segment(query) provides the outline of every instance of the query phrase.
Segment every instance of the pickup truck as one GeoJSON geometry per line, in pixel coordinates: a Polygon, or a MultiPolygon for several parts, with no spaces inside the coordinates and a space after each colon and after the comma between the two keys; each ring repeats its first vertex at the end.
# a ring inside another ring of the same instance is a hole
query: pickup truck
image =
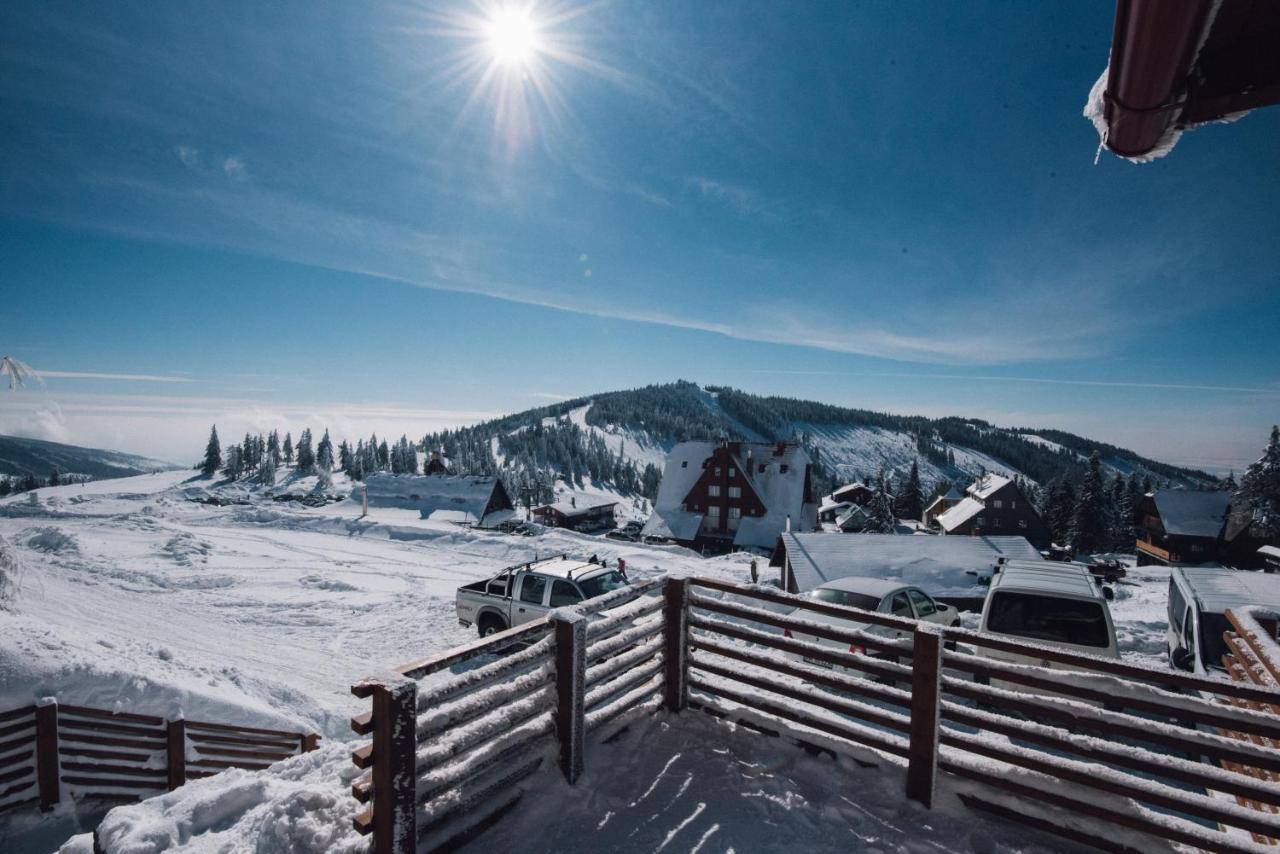
{"type": "Polygon", "coordinates": [[[457,617],[463,627],[475,625],[482,637],[538,619],[554,609],[572,606],[626,586],[628,582],[622,569],[596,561],[583,561],[561,556],[554,558],[508,567],[492,578],[465,585],[458,589],[456,600],[457,617]]]}

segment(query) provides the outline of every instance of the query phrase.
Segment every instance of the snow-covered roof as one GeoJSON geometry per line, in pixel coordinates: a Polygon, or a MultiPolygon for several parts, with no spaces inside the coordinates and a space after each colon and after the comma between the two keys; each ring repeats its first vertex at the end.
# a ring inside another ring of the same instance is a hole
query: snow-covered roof
{"type": "Polygon", "coordinates": [[[1251,605],[1280,609],[1280,576],[1269,574],[1222,568],[1185,567],[1173,569],[1174,574],[1181,574],[1195,599],[1199,602],[1203,610],[1214,613],[1221,613],[1229,608],[1251,605]]]}
{"type": "MultiPolygon", "coordinates": [[[[786,445],[781,454],[776,454],[777,444],[731,443],[739,466],[739,474],[765,505],[766,513],[760,517],[741,517],[734,538],[735,546],[773,549],[778,535],[786,528],[786,517],[790,514],[794,530],[812,530],[816,524],[817,506],[804,503],[805,472],[810,460],[806,452],[797,445],[786,445]]],[[[686,540],[694,540],[703,515],[684,510],[685,499],[703,473],[703,463],[715,452],[716,444],[710,441],[691,441],[677,444],[668,454],[653,512],[641,535],[686,540]]]]}
{"type": "Polygon", "coordinates": [[[992,589],[1008,589],[1014,591],[1042,593],[1065,597],[1097,599],[1103,596],[1093,581],[1088,568],[1081,564],[1037,560],[1033,561],[1019,561],[1008,561],[992,579],[991,584],[992,589]]]}
{"type": "Polygon", "coordinates": [[[614,506],[618,503],[616,499],[597,495],[575,495],[571,497],[563,496],[555,502],[535,508],[535,512],[548,508],[556,511],[565,516],[572,516],[582,514],[608,506],[614,506]]]}
{"type": "Polygon", "coordinates": [[[865,521],[868,517],[867,512],[861,507],[855,505],[851,507],[845,512],[838,516],[836,520],[837,525],[843,528],[851,521],[865,521]]]}
{"type": "MultiPolygon", "coordinates": [[[[434,518],[441,521],[491,521],[486,516],[499,483],[498,479],[493,477],[448,475],[398,475],[387,473],[368,474],[363,482],[371,506],[414,508],[420,511],[422,518],[434,518]]],[[[357,484],[351,493],[354,501],[362,500],[361,487],[357,484]]]]}
{"type": "Polygon", "coordinates": [[[843,501],[834,501],[830,495],[823,497],[818,509],[818,513],[825,513],[829,511],[836,512],[840,512],[852,506],[851,502],[843,501]]]}
{"type": "Polygon", "coordinates": [[[968,494],[980,500],[985,500],[1011,482],[1011,478],[992,473],[987,473],[976,480],[966,490],[968,494]]]}
{"type": "Polygon", "coordinates": [[[1166,533],[1176,535],[1216,538],[1222,529],[1227,513],[1232,493],[1225,491],[1160,490],[1152,495],[1166,533]]]}
{"type": "Polygon", "coordinates": [[[985,505],[978,499],[971,497],[966,497],[958,503],[939,515],[936,520],[945,531],[950,532],[967,522],[984,509],[985,505]]]}
{"type": "Polygon", "coordinates": [[[1264,556],[1276,558],[1280,558],[1280,547],[1268,545],[1264,545],[1258,549],[1258,553],[1264,556]]]}
{"type": "Polygon", "coordinates": [[[961,537],[880,535],[876,534],[840,535],[825,533],[787,533],[782,538],[799,591],[806,591],[837,578],[856,576],[896,579],[919,587],[931,595],[976,595],[983,590],[975,577],[965,574],[972,571],[989,576],[999,559],[1036,561],[1041,559],[1039,552],[1022,536],[961,537]]]}

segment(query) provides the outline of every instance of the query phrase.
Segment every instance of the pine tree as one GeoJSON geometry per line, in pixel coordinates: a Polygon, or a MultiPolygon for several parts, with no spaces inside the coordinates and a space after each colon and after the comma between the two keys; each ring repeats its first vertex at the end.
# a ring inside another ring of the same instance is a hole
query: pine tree
{"type": "Polygon", "coordinates": [[[331,473],[333,466],[333,448],[327,428],[321,439],[317,448],[317,457],[316,464],[321,471],[325,473],[331,473]]]}
{"type": "Polygon", "coordinates": [[[1112,551],[1131,554],[1135,548],[1136,533],[1135,524],[1135,507],[1129,486],[1131,481],[1127,483],[1121,475],[1117,475],[1113,488],[1112,551]]]}
{"type": "Polygon", "coordinates": [[[49,486],[58,486],[63,482],[61,473],[56,465],[52,467],[48,483],[49,486]]]}
{"type": "Polygon", "coordinates": [[[863,533],[871,533],[890,534],[895,532],[897,524],[893,506],[887,491],[882,489],[877,491],[867,507],[869,518],[863,529],[863,533]]]}
{"type": "Polygon", "coordinates": [[[243,469],[243,462],[242,451],[240,447],[236,445],[232,445],[227,449],[224,473],[232,480],[239,478],[243,469]]]}
{"type": "Polygon", "coordinates": [[[290,433],[286,432],[286,434],[283,445],[283,457],[286,465],[292,465],[294,458],[294,448],[290,433]]]}
{"type": "Polygon", "coordinates": [[[21,491],[28,492],[40,488],[40,483],[37,477],[32,472],[27,472],[23,477],[21,481],[21,491]]]}
{"type": "Polygon", "coordinates": [[[281,447],[280,438],[277,430],[272,429],[269,434],[267,441],[267,452],[276,458],[278,462],[282,454],[281,447]]]}
{"type": "Polygon", "coordinates": [[[9,495],[13,490],[13,486],[10,478],[7,476],[0,479],[0,498],[9,495]]]}
{"type": "Polygon", "coordinates": [[[918,461],[913,461],[908,477],[900,483],[896,498],[894,509],[900,518],[918,520],[923,518],[923,498],[919,476],[918,461]]]}
{"type": "Polygon", "coordinates": [[[1043,516],[1049,528],[1054,542],[1060,544],[1069,543],[1072,521],[1075,513],[1076,501],[1075,489],[1069,479],[1063,477],[1051,481],[1046,487],[1045,510],[1043,516]]]}
{"type": "Polygon", "coordinates": [[[1280,538],[1280,427],[1273,426],[1268,444],[1261,457],[1247,469],[1240,481],[1240,485],[1235,497],[1235,503],[1248,510],[1252,517],[1252,532],[1254,536],[1271,541],[1280,538]]]}
{"type": "Polygon", "coordinates": [[[315,454],[312,445],[312,437],[310,429],[305,427],[300,436],[296,449],[296,470],[303,474],[309,474],[313,472],[316,466],[315,454]]]}
{"type": "Polygon", "coordinates": [[[220,444],[215,425],[212,427],[201,469],[202,473],[207,476],[212,476],[221,468],[223,463],[220,444]]]}
{"type": "Polygon", "coordinates": [[[264,455],[258,469],[257,476],[258,483],[265,486],[274,486],[276,478],[276,470],[278,463],[278,458],[273,451],[267,451],[264,455]]]}
{"type": "Polygon", "coordinates": [[[1082,483],[1071,526],[1070,542],[1073,553],[1084,554],[1104,550],[1108,545],[1106,518],[1106,500],[1102,479],[1099,453],[1095,450],[1090,457],[1087,473],[1082,483]]]}

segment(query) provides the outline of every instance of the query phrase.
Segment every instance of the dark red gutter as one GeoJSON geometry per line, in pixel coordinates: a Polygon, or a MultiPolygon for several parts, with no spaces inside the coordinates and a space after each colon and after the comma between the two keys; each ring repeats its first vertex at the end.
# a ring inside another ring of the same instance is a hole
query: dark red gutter
{"type": "Polygon", "coordinates": [[[1129,157],[1141,156],[1152,151],[1178,119],[1183,107],[1188,79],[1197,48],[1201,42],[1211,4],[1210,0],[1120,0],[1117,4],[1108,78],[1104,95],[1104,117],[1108,128],[1106,147],[1117,154],[1129,157]]]}

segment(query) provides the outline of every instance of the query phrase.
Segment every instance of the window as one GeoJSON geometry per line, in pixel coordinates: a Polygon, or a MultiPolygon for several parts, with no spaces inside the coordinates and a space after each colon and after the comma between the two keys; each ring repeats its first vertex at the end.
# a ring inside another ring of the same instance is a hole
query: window
{"type": "Polygon", "coordinates": [[[839,590],[818,588],[811,591],[809,595],[813,600],[871,611],[877,610],[880,600],[874,596],[839,590]]]}
{"type": "Polygon", "coordinates": [[[1185,605],[1185,600],[1176,582],[1171,578],[1169,583],[1168,600],[1168,616],[1171,626],[1175,633],[1180,633],[1182,629],[1182,618],[1185,605]]]}
{"type": "Polygon", "coordinates": [[[1011,500],[1010,503],[1010,508],[1012,509],[1016,509],[1017,505],[1016,500],[1011,500]]]}
{"type": "Polygon", "coordinates": [[[741,516],[741,509],[737,507],[729,507],[729,518],[733,520],[738,520],[741,516]]]}
{"type": "Polygon", "coordinates": [[[728,497],[733,498],[741,498],[741,488],[736,486],[730,486],[728,489],[728,497]]]}
{"type": "Polygon", "coordinates": [[[1018,527],[1024,530],[1028,528],[1028,524],[1027,520],[1023,519],[1018,519],[1018,527]]]}
{"type": "Polygon", "coordinates": [[[916,615],[922,618],[935,614],[937,609],[933,601],[919,590],[911,589],[907,593],[912,603],[915,607],[916,615]]]}
{"type": "Polygon", "coordinates": [[[992,527],[997,528],[1001,527],[1001,521],[1000,517],[994,517],[992,520],[992,527]]]}
{"type": "Polygon", "coordinates": [[[1002,500],[998,499],[993,500],[993,504],[996,509],[1001,509],[1003,505],[1002,500]]]}
{"type": "Polygon", "coordinates": [[[712,484],[708,486],[708,496],[713,497],[720,497],[720,486],[718,485],[712,484]]]}
{"type": "Polygon", "coordinates": [[[581,589],[586,598],[590,599],[627,586],[627,579],[619,570],[612,570],[578,582],[581,589]]]}
{"type": "Polygon", "coordinates": [[[506,597],[510,596],[509,586],[511,578],[510,572],[505,572],[495,578],[490,580],[486,586],[486,593],[499,596],[506,597]]]}
{"type": "Polygon", "coordinates": [[[733,479],[736,475],[736,467],[729,467],[728,472],[728,476],[733,479]]]}
{"type": "Polygon", "coordinates": [[[533,575],[526,575],[521,585],[519,599],[523,602],[538,605],[542,604],[547,584],[547,579],[541,576],[533,575]]]}
{"type": "Polygon", "coordinates": [[[715,505],[710,505],[707,509],[707,515],[713,518],[718,518],[720,515],[720,507],[715,505]]]}
{"type": "Polygon", "coordinates": [[[766,471],[767,465],[762,463],[758,467],[758,473],[763,473],[766,471]]]}
{"type": "Polygon", "coordinates": [[[781,474],[786,474],[789,470],[789,465],[785,463],[781,463],[779,468],[781,474]]]}
{"type": "Polygon", "coordinates": [[[687,468],[688,464],[688,460],[685,460],[681,462],[681,467],[683,468],[687,468]]]}
{"type": "Polygon", "coordinates": [[[718,466],[714,468],[714,475],[716,476],[720,476],[722,471],[721,467],[718,466]]]}
{"type": "Polygon", "coordinates": [[[554,608],[572,606],[581,601],[583,597],[571,582],[556,579],[553,583],[550,601],[550,606],[554,608]]]}
{"type": "Polygon", "coordinates": [[[890,607],[892,615],[910,618],[914,616],[908,599],[905,593],[897,593],[892,598],[890,607]]]}
{"type": "Polygon", "coordinates": [[[990,601],[986,628],[992,632],[1037,640],[1100,648],[1107,648],[1111,643],[1102,607],[1096,602],[1014,592],[995,592],[990,601]]]}

